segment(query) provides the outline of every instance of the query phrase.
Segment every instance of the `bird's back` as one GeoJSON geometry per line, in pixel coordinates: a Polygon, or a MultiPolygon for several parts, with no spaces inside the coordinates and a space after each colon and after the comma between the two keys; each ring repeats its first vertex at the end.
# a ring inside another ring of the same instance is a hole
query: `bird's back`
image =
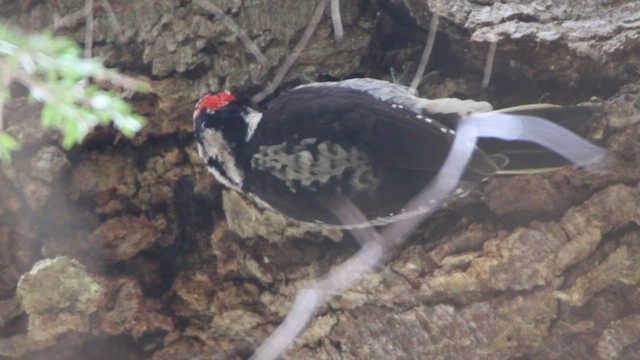
{"type": "MultiPolygon", "coordinates": [[[[348,197],[370,219],[382,219],[399,212],[406,203],[433,178],[446,158],[454,136],[453,130],[402,105],[381,100],[365,92],[350,88],[334,87],[302,87],[276,98],[266,110],[247,150],[247,160],[253,170],[245,183],[250,191],[284,214],[303,220],[337,223],[336,219],[327,207],[332,197],[348,197]]],[[[476,182],[498,170],[497,166],[481,152],[474,159],[465,180],[476,182]]]]}

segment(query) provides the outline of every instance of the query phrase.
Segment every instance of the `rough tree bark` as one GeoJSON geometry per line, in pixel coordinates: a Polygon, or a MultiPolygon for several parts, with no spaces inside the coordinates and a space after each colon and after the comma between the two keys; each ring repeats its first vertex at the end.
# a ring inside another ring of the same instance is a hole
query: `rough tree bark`
{"type": "MultiPolygon", "coordinates": [[[[604,106],[604,119],[584,132],[620,156],[619,163],[603,172],[591,173],[568,167],[541,175],[492,178],[467,202],[452,205],[432,218],[379,269],[324,308],[286,357],[292,359],[572,358],[615,359],[640,358],[640,186],[640,105],[639,94],[640,2],[597,1],[343,0],[340,5],[345,37],[337,43],[332,36],[331,18],[328,10],[309,45],[287,75],[282,89],[304,82],[364,75],[389,79],[392,67],[399,80],[411,79],[413,64],[419,60],[432,11],[442,16],[429,69],[440,71],[440,76],[420,89],[426,97],[460,96],[488,100],[498,107],[540,101],[563,104],[592,102],[604,106]],[[499,42],[489,88],[479,87],[490,40],[499,42]]],[[[254,207],[238,195],[226,192],[206,174],[191,139],[191,110],[201,93],[226,88],[250,96],[262,89],[299,38],[316,6],[315,0],[214,1],[243,28],[268,59],[268,67],[260,66],[236,39],[234,33],[193,2],[173,0],[108,1],[123,31],[120,38],[107,11],[96,0],[93,52],[109,64],[152,83],[152,94],[131,94],[132,102],[151,122],[132,142],[117,137],[112,129],[97,129],[82,146],[65,153],[57,144],[57,135],[38,131],[39,107],[26,101],[23,89],[13,88],[14,99],[4,109],[6,129],[26,143],[11,165],[2,165],[0,175],[0,359],[140,358],[145,359],[246,359],[287,313],[297,290],[348,257],[358,246],[339,232],[322,233],[254,207]]],[[[58,18],[83,9],[84,1],[6,1],[0,1],[0,19],[35,31],[52,27],[58,18]]],[[[59,27],[57,33],[85,41],[83,17],[59,27]]]]}

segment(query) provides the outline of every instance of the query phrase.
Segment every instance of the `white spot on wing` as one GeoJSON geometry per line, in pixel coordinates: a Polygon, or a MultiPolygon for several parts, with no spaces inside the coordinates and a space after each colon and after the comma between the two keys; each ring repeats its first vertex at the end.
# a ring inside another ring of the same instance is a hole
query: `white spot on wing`
{"type": "Polygon", "coordinates": [[[316,191],[333,179],[339,180],[345,180],[345,174],[349,174],[348,180],[351,189],[358,192],[374,190],[379,181],[366,155],[354,147],[346,149],[339,145],[326,141],[318,143],[316,138],[307,138],[300,141],[290,149],[287,148],[287,142],[275,145],[261,146],[256,154],[251,158],[251,165],[256,169],[268,172],[272,175],[283,181],[292,192],[297,192],[300,187],[310,191],[316,191]]]}

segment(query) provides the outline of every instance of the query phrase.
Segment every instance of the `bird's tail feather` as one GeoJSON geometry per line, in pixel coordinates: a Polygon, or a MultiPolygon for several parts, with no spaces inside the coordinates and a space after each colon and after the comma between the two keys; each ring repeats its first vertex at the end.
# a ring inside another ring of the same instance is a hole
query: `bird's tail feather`
{"type": "MultiPolygon", "coordinates": [[[[552,170],[561,166],[570,165],[569,161],[552,151],[536,144],[519,141],[506,141],[490,138],[492,139],[480,139],[477,146],[488,154],[502,154],[509,159],[508,163],[498,171],[498,174],[514,174],[537,173],[552,170]]],[[[536,104],[498,110],[496,112],[518,115],[533,116],[545,119],[585,137],[590,129],[602,116],[601,108],[590,106],[569,106],[565,107],[547,104],[536,104]]]]}

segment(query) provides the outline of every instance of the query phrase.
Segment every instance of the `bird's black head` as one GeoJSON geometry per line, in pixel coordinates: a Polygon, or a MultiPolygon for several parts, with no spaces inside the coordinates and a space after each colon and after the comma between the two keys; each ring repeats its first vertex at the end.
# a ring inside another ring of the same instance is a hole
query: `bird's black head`
{"type": "Polygon", "coordinates": [[[196,105],[193,116],[195,135],[201,157],[205,160],[209,169],[223,184],[236,189],[241,189],[244,181],[244,173],[239,163],[240,149],[248,142],[260,119],[260,114],[243,104],[233,95],[228,90],[214,94],[208,94],[202,97],[196,105]]]}
{"type": "Polygon", "coordinates": [[[196,139],[202,144],[205,129],[209,129],[220,133],[228,144],[233,147],[246,138],[248,127],[246,116],[248,115],[249,109],[238,101],[234,95],[227,91],[223,91],[215,94],[208,94],[202,97],[196,105],[193,117],[194,121],[196,139]]]}

